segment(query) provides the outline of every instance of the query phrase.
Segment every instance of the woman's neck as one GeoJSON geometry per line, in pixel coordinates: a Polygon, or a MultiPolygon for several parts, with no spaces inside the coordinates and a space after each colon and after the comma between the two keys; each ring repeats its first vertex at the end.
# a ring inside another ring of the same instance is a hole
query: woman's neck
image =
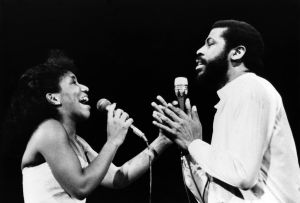
{"type": "Polygon", "coordinates": [[[76,135],[77,137],[76,130],[76,122],[74,120],[67,118],[63,118],[61,121],[64,127],[67,132],[68,136],[71,140],[76,140],[76,135]]]}

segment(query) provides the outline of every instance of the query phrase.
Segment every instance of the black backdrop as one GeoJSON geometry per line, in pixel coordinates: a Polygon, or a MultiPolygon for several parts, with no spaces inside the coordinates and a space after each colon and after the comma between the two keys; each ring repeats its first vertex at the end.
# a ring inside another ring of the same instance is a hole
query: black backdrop
{"type": "MultiPolygon", "coordinates": [[[[194,81],[195,52],[203,43],[212,23],[217,20],[231,18],[246,21],[253,25],[262,33],[266,46],[266,54],[264,59],[266,67],[262,75],[273,83],[282,96],[297,145],[300,144],[300,123],[298,118],[300,98],[299,85],[299,67],[300,27],[299,16],[300,4],[298,0],[246,0],[242,1],[232,0],[223,1],[212,0],[208,1],[192,0],[106,0],[88,0],[84,1],[74,0],[2,0],[0,5],[1,59],[0,89],[1,93],[0,105],[1,121],[3,120],[15,82],[24,70],[43,61],[49,49],[56,48],[64,49],[74,60],[79,67],[78,80],[89,87],[92,110],[91,119],[79,126],[79,134],[89,141],[94,148],[98,151],[105,142],[105,116],[96,112],[95,105],[98,99],[106,97],[128,112],[135,121],[135,125],[145,132],[149,140],[153,140],[157,135],[157,130],[152,124],[152,109],[150,104],[159,93],[169,100],[175,99],[173,92],[173,81],[176,76],[187,76],[190,82],[189,93],[193,103],[197,105],[204,128],[204,139],[209,142],[211,134],[211,124],[214,111],[213,107],[217,100],[215,94],[210,91],[210,87],[200,87],[194,81]]],[[[178,149],[172,145],[153,166],[153,202],[187,202],[181,175],[178,149]]],[[[100,187],[88,197],[88,202],[147,202],[149,198],[149,173],[124,190],[113,190],[100,187]]],[[[1,169],[10,168],[1,171],[1,199],[7,202],[22,202],[20,167],[13,162],[14,152],[4,154],[0,164],[1,169]]],[[[120,165],[143,149],[146,145],[130,132],[119,150],[114,161],[115,165],[120,165]]]]}

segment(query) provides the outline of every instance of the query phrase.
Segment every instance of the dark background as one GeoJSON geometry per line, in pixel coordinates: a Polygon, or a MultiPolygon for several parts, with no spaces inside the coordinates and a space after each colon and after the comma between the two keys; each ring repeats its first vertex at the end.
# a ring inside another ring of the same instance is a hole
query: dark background
{"type": "MultiPolygon", "coordinates": [[[[0,9],[1,36],[0,45],[1,56],[0,73],[0,121],[3,121],[12,91],[19,76],[26,69],[44,61],[49,49],[56,48],[64,49],[75,61],[79,67],[78,80],[90,88],[89,96],[91,100],[92,112],[91,119],[79,126],[79,134],[87,140],[98,152],[106,141],[105,124],[105,116],[96,112],[95,105],[99,98],[107,98],[129,113],[139,128],[144,131],[149,140],[154,140],[158,131],[152,124],[152,110],[150,103],[155,100],[156,95],[160,94],[169,101],[175,99],[173,92],[173,81],[176,76],[186,76],[189,80],[189,93],[193,104],[197,105],[204,130],[204,139],[210,142],[212,120],[217,99],[211,88],[197,85],[194,78],[195,52],[203,43],[213,22],[220,19],[234,19],[243,20],[255,26],[262,34],[266,45],[265,68],[261,74],[274,85],[282,96],[296,143],[300,146],[299,108],[300,100],[299,79],[300,45],[299,18],[300,4],[299,0],[244,0],[211,1],[191,0],[90,0],[1,0],[0,9]]],[[[153,179],[152,202],[187,202],[180,169],[179,150],[172,145],[153,166],[153,179]]],[[[124,190],[113,190],[100,187],[88,198],[88,202],[149,202],[149,172],[141,178],[124,190]]],[[[22,202],[21,172],[18,165],[13,161],[14,153],[9,151],[0,162],[0,167],[9,166],[10,169],[1,171],[1,199],[7,202],[22,202]]],[[[115,165],[120,165],[142,150],[146,145],[130,132],[119,150],[114,161],[115,165]]]]}

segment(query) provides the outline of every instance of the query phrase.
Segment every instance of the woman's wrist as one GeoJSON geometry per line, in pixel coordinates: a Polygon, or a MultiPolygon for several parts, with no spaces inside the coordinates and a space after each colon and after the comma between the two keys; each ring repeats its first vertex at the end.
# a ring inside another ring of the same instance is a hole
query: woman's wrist
{"type": "Polygon", "coordinates": [[[168,137],[163,134],[165,133],[160,132],[158,137],[160,142],[166,145],[168,145],[172,144],[172,142],[168,137]]]}
{"type": "Polygon", "coordinates": [[[119,148],[121,144],[118,142],[114,140],[110,139],[108,139],[106,143],[109,147],[118,148],[119,148]]]}
{"type": "Polygon", "coordinates": [[[146,150],[147,151],[145,151],[147,155],[151,158],[151,162],[152,161],[158,157],[159,155],[157,151],[156,152],[155,148],[150,145],[146,150]]]}

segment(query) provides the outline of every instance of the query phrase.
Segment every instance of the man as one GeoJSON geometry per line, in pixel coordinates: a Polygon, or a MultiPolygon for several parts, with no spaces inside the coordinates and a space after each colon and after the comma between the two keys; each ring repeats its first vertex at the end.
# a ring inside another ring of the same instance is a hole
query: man
{"type": "Polygon", "coordinates": [[[234,20],[224,20],[215,22],[203,46],[197,52],[198,57],[196,70],[199,80],[212,80],[221,87],[217,92],[220,100],[216,106],[216,112],[213,123],[213,132],[211,144],[202,141],[202,128],[195,106],[191,107],[189,99],[185,101],[186,112],[166,102],[162,97],[158,97],[160,104],[152,103],[156,110],[153,112],[154,124],[167,133],[164,133],[186,153],[183,159],[183,167],[185,183],[194,195],[198,202],[266,202],[270,203],[283,202],[295,203],[300,201],[300,172],[295,144],[280,95],[270,83],[252,72],[257,68],[262,68],[261,58],[263,51],[263,42],[261,36],[257,30],[247,23],[234,20]]]}

